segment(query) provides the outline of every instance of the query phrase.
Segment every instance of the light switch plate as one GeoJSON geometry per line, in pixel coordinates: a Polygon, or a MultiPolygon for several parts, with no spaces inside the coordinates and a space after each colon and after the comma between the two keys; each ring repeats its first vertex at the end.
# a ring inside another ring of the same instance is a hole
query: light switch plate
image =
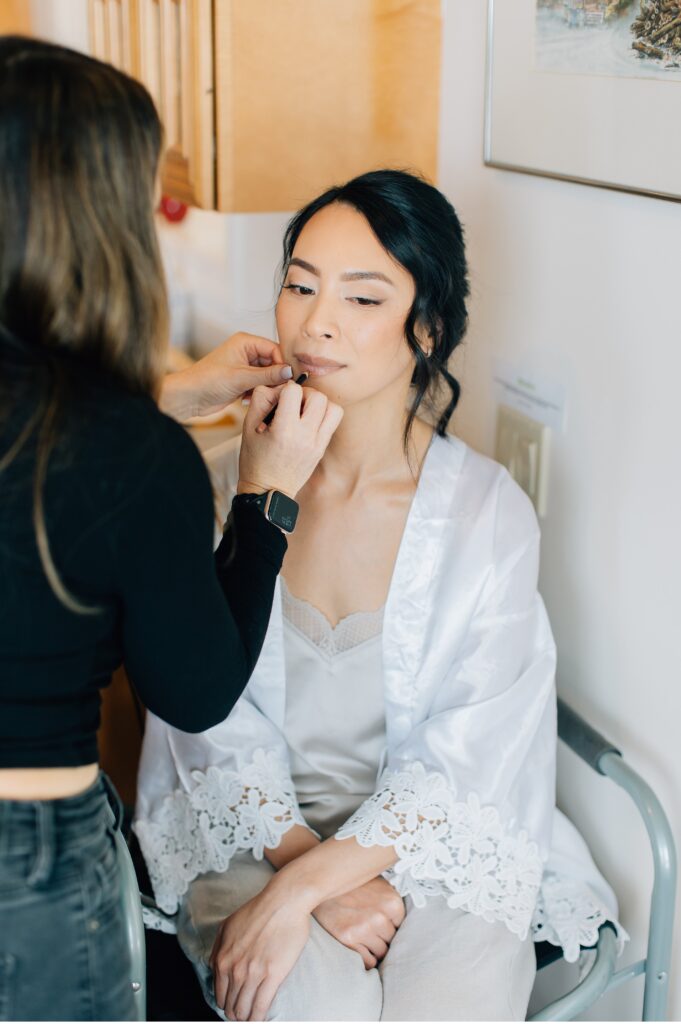
{"type": "Polygon", "coordinates": [[[511,475],[532,500],[538,516],[546,515],[550,437],[550,428],[501,403],[498,412],[495,458],[506,467],[511,475]]]}

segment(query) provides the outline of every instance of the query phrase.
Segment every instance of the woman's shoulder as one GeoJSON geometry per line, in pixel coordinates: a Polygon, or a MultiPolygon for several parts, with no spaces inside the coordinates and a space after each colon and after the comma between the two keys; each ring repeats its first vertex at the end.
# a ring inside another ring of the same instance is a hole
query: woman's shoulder
{"type": "Polygon", "coordinates": [[[507,469],[493,459],[479,452],[454,435],[433,438],[433,462],[430,476],[433,486],[441,492],[446,517],[459,520],[463,517],[476,523],[477,527],[505,533],[509,539],[530,539],[539,533],[536,514],[531,500],[511,476],[507,469]]]}

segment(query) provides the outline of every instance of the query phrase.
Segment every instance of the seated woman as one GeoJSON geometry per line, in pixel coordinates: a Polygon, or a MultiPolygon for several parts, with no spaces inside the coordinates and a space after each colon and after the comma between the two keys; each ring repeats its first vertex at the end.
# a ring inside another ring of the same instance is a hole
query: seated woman
{"type": "MultiPolygon", "coordinates": [[[[465,332],[468,285],[462,231],[454,209],[437,189],[404,172],[382,171],[364,175],[319,197],[294,217],[285,235],[283,284],[275,313],[284,359],[344,409],[344,418],[317,470],[299,495],[300,517],[289,543],[264,650],[245,694],[225,723],[195,737],[148,717],[135,826],[161,909],[177,914],[178,938],[202,980],[207,999],[230,1019],[323,1020],[524,1019],[535,973],[534,937],[562,944],[570,960],[613,912],[613,898],[572,826],[555,811],[555,645],[537,586],[539,533],[532,505],[505,470],[445,432],[460,391],[446,365],[465,332]],[[417,415],[439,381],[452,392],[434,426],[417,415]]],[[[238,486],[238,449],[230,443],[211,456],[215,488],[226,504],[238,486]]]]}

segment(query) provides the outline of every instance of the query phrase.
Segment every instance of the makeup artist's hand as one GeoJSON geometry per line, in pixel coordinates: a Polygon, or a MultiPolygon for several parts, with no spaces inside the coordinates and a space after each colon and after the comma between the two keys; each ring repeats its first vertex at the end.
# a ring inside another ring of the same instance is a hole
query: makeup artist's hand
{"type": "Polygon", "coordinates": [[[322,927],[344,945],[360,954],[367,970],[373,968],[386,954],[389,946],[405,916],[405,909],[403,900],[390,883],[380,876],[341,896],[330,899],[321,904],[314,910],[313,915],[322,927]]]}
{"type": "Polygon", "coordinates": [[[341,407],[333,403],[321,392],[303,387],[291,381],[277,388],[258,387],[254,390],[244,423],[240,456],[238,493],[278,490],[293,498],[309,479],[324,453],[343,416],[341,407]],[[278,412],[268,428],[261,434],[257,429],[275,406],[278,412]]]}
{"type": "Polygon", "coordinates": [[[163,382],[159,404],[162,410],[182,422],[218,413],[245,393],[260,385],[277,385],[292,377],[292,369],[284,364],[279,345],[268,339],[242,332],[233,335],[200,360],[183,370],[166,375],[163,382]]]}

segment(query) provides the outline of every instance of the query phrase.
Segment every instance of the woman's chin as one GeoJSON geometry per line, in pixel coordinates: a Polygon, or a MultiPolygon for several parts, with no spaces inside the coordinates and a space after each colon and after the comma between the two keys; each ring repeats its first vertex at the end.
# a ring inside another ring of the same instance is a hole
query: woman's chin
{"type": "Polygon", "coordinates": [[[349,399],[347,381],[344,387],[338,379],[339,374],[335,373],[322,375],[310,375],[304,386],[312,388],[326,395],[330,400],[343,407],[349,404],[349,399]]]}

